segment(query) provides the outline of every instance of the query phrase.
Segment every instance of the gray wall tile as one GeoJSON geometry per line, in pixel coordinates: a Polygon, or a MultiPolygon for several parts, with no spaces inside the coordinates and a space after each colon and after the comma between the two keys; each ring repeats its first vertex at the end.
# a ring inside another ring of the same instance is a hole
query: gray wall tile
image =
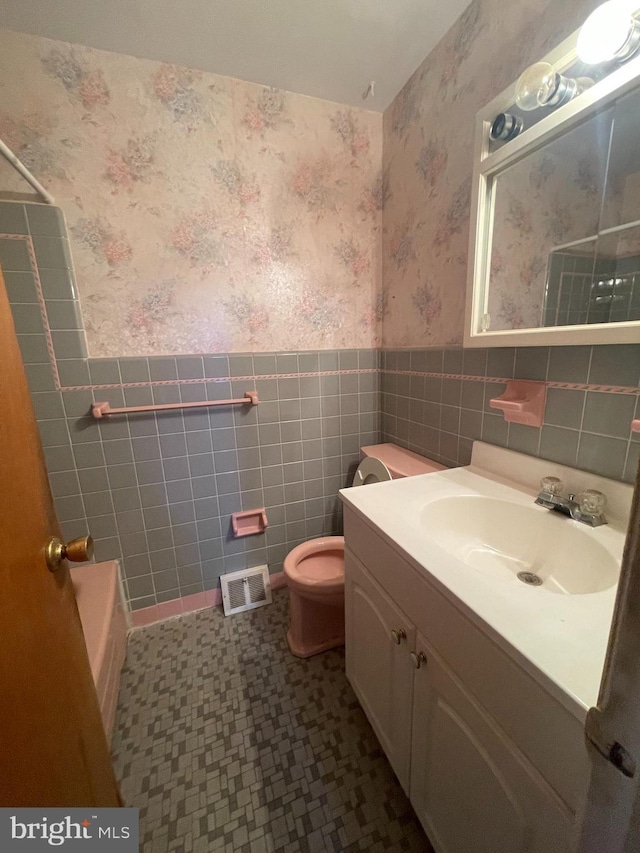
{"type": "Polygon", "coordinates": [[[70,359],[62,361],[58,361],[58,370],[60,382],[63,386],[81,386],[90,384],[91,380],[88,365],[86,359],[70,359]]]}
{"type": "Polygon", "coordinates": [[[79,331],[52,331],[51,335],[56,356],[57,359],[67,359],[86,358],[86,343],[84,339],[84,335],[79,331]]]}
{"type": "Polygon", "coordinates": [[[532,380],[545,380],[547,376],[549,356],[549,347],[523,347],[517,349],[514,374],[516,378],[532,380]]]}
{"type": "Polygon", "coordinates": [[[205,376],[212,378],[226,377],[230,375],[229,368],[229,363],[228,356],[224,355],[218,356],[204,356],[204,368],[205,376]]]}
{"type": "Polygon", "coordinates": [[[39,269],[40,280],[45,300],[49,299],[56,300],[69,300],[73,299],[77,296],[74,284],[72,272],[66,269],[39,269]]]}
{"type": "Polygon", "coordinates": [[[38,297],[34,278],[31,272],[11,272],[3,270],[3,275],[6,289],[9,300],[14,306],[21,303],[38,303],[38,297]]]}
{"type": "Polygon", "coordinates": [[[38,304],[15,304],[12,309],[15,331],[19,334],[38,334],[42,333],[42,318],[38,304]]]}
{"type": "Polygon", "coordinates": [[[577,461],[578,467],[589,471],[593,471],[614,479],[622,479],[627,455],[628,443],[622,439],[612,438],[583,432],[580,436],[577,461]]]}
{"type": "Polygon", "coordinates": [[[586,392],[563,389],[549,388],[547,392],[547,399],[544,419],[546,424],[568,427],[574,429],[580,429],[582,420],[586,396],[586,392]]]}
{"type": "Polygon", "coordinates": [[[25,204],[4,202],[0,204],[0,233],[27,235],[29,233],[25,208],[25,204]]]}
{"type": "Polygon", "coordinates": [[[177,369],[178,377],[182,379],[196,379],[204,377],[203,357],[195,357],[181,356],[176,358],[177,369]]]}
{"type": "Polygon", "coordinates": [[[124,359],[119,359],[120,371],[123,382],[146,382],[150,379],[148,359],[144,358],[128,358],[124,359]]]}
{"type": "Polygon", "coordinates": [[[49,363],[49,355],[46,340],[43,334],[20,334],[18,337],[18,342],[21,353],[22,359],[25,364],[44,363],[49,363]]]}
{"type": "Polygon", "coordinates": [[[117,359],[90,359],[88,361],[91,379],[92,384],[98,385],[107,384],[120,384],[120,376],[119,367],[117,359]]]}
{"type": "Polygon", "coordinates": [[[637,387],[640,382],[640,343],[614,346],[597,346],[593,348],[588,382],[596,384],[612,384],[622,386],[632,386],[637,387]]]}
{"type": "Polygon", "coordinates": [[[68,300],[52,300],[47,302],[47,315],[49,322],[50,328],[56,330],[74,330],[82,327],[79,305],[76,301],[68,300]]]}
{"type": "Polygon", "coordinates": [[[55,391],[55,385],[50,364],[32,364],[30,365],[25,365],[25,372],[31,393],[35,393],[41,391],[55,391]]]}
{"type": "Polygon", "coordinates": [[[28,221],[29,233],[33,236],[60,237],[64,232],[64,221],[63,214],[60,208],[46,204],[38,204],[30,203],[25,206],[28,221]]]}
{"type": "MultiPolygon", "coordinates": [[[[570,465],[577,465],[604,475],[632,481],[635,470],[631,450],[637,438],[630,438],[630,422],[640,405],[636,395],[615,394],[559,388],[548,388],[544,427],[540,429],[505,422],[502,415],[490,407],[490,399],[500,395],[506,386],[500,383],[468,379],[461,383],[461,410],[457,410],[458,389],[456,380],[425,378],[423,388],[417,378],[383,372],[380,405],[383,440],[390,440],[447,464],[467,464],[472,439],[479,437],[488,442],[570,465]]],[[[497,378],[546,379],[552,382],[591,382],[602,385],[637,385],[640,374],[640,346],[626,345],[617,347],[502,348],[488,351],[424,350],[424,359],[415,351],[388,351],[383,353],[383,363],[388,370],[403,369],[407,364],[433,366],[441,359],[445,372],[482,376],[485,356],[487,376],[497,378]]],[[[323,423],[323,436],[331,435],[332,425],[323,423]]]]}
{"type": "Polygon", "coordinates": [[[0,239],[0,265],[4,271],[9,272],[20,271],[27,272],[31,270],[31,264],[26,244],[24,240],[16,240],[0,239]]]}
{"type": "Polygon", "coordinates": [[[592,392],[588,392],[586,396],[586,402],[582,427],[586,432],[595,433],[606,436],[625,438],[629,437],[630,424],[633,419],[636,401],[634,397],[629,395],[611,394],[604,395],[592,392]]]}
{"type": "Polygon", "coordinates": [[[36,259],[39,268],[52,269],[71,269],[71,257],[68,242],[65,238],[57,237],[33,236],[33,242],[36,259]]]}

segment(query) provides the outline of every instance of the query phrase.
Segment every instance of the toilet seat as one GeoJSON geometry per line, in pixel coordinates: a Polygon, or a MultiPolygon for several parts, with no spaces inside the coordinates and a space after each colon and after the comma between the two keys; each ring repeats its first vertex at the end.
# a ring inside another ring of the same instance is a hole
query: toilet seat
{"type": "Polygon", "coordinates": [[[359,486],[388,481],[392,480],[392,475],[388,468],[380,459],[373,457],[366,457],[360,464],[354,476],[352,486],[359,486]]]}
{"type": "Polygon", "coordinates": [[[342,596],[344,588],[344,536],[330,536],[307,541],[299,545],[290,552],[285,559],[283,568],[289,585],[305,598],[320,598],[328,601],[337,594],[342,596]]]}

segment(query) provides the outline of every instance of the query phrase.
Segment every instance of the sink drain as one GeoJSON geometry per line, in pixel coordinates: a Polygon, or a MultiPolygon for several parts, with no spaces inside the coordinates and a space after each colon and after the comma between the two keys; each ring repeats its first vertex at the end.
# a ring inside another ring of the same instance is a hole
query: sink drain
{"type": "Polygon", "coordinates": [[[539,576],[532,572],[522,571],[517,574],[518,579],[524,583],[529,585],[538,586],[543,585],[543,580],[539,576]]]}

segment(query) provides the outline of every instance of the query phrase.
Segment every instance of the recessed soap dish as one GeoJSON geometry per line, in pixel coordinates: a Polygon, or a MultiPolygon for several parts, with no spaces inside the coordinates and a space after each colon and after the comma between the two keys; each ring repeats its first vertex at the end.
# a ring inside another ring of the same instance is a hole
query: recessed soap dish
{"type": "Polygon", "coordinates": [[[538,382],[522,380],[507,381],[507,388],[501,396],[490,400],[491,408],[502,410],[506,421],[532,426],[541,427],[543,423],[546,398],[546,386],[544,382],[538,382]]]}
{"type": "Polygon", "coordinates": [[[268,525],[268,521],[265,508],[242,511],[233,513],[231,517],[233,534],[235,538],[240,538],[246,536],[262,533],[268,525]]]}

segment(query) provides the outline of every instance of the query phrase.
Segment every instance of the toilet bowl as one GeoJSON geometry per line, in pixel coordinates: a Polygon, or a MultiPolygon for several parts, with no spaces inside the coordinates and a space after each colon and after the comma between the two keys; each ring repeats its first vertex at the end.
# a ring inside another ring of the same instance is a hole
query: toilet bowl
{"type": "MultiPolygon", "coordinates": [[[[344,644],[344,536],[329,536],[310,540],[295,547],[284,559],[284,572],[290,592],[290,622],[287,639],[291,653],[303,659],[344,644]]],[[[444,470],[445,466],[392,444],[381,444],[361,448],[362,460],[354,477],[353,486],[368,485],[402,477],[444,470]]]]}
{"type": "Polygon", "coordinates": [[[296,547],[285,557],[284,570],[290,591],[290,626],[286,637],[291,651],[296,656],[304,658],[344,644],[344,536],[332,536],[311,540],[296,547]]]}

